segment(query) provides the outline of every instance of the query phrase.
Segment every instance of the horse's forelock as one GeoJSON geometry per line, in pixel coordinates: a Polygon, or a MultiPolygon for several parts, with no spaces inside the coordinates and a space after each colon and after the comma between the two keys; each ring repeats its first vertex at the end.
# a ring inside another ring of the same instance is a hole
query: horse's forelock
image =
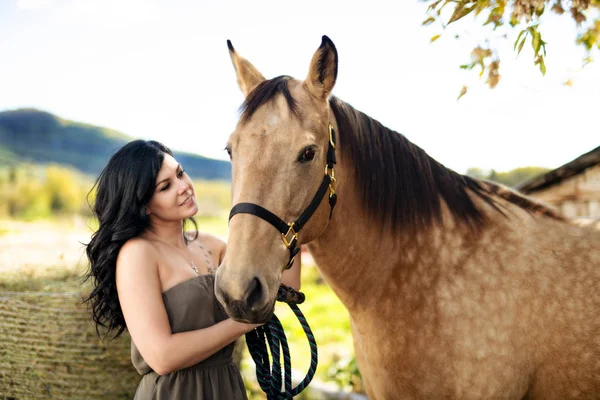
{"type": "Polygon", "coordinates": [[[247,122],[258,109],[263,105],[274,99],[277,94],[283,94],[289,109],[295,116],[298,116],[298,106],[296,101],[292,96],[289,87],[289,82],[292,78],[289,76],[280,76],[275,78],[261,82],[247,97],[240,108],[241,114],[240,121],[243,123],[247,122]]]}

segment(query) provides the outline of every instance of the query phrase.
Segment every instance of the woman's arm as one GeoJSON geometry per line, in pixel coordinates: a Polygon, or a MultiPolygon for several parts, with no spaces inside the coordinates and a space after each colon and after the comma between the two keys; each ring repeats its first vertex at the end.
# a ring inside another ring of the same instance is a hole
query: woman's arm
{"type": "Polygon", "coordinates": [[[131,337],[143,358],[154,371],[162,375],[197,364],[232,342],[245,333],[255,328],[257,325],[239,323],[229,319],[204,329],[172,334],[166,310],[162,298],[162,292],[156,259],[153,255],[154,248],[141,240],[134,239],[129,241],[122,247],[117,260],[116,283],[122,311],[131,337]]]}

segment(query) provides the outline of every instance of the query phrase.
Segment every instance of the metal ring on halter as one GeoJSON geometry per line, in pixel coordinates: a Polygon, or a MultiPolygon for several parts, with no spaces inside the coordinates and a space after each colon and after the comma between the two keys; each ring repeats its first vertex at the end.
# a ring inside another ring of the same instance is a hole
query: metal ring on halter
{"type": "Polygon", "coordinates": [[[330,168],[329,164],[326,164],[325,167],[325,175],[329,175],[332,180],[335,181],[335,175],[334,168],[332,165],[330,168]],[[331,173],[331,174],[328,173],[330,169],[331,173]]]}
{"type": "Polygon", "coordinates": [[[292,223],[288,223],[289,229],[284,235],[282,232],[282,239],[287,248],[290,249],[298,240],[298,235],[296,231],[294,229],[295,222],[290,222],[292,223]],[[288,238],[286,238],[290,235],[290,231],[292,233],[292,237],[288,241],[288,238]]]}

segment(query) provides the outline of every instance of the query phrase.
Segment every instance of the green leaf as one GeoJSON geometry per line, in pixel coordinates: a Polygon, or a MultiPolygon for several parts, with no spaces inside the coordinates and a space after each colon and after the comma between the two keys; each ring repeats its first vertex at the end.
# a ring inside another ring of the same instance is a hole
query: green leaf
{"type": "Polygon", "coordinates": [[[526,35],[522,40],[518,47],[517,57],[519,55],[523,47],[526,40],[526,35]]]}
{"type": "Polygon", "coordinates": [[[519,40],[523,34],[527,32],[528,31],[524,29],[524,30],[521,31],[518,36],[514,44],[514,50],[516,50],[518,42],[519,42],[519,40]]]}
{"type": "Polygon", "coordinates": [[[438,0],[433,3],[429,5],[427,10],[428,12],[436,8],[437,6],[442,0],[438,0]]]}
{"type": "Polygon", "coordinates": [[[534,52],[534,54],[538,54],[540,50],[542,41],[541,38],[541,34],[536,30],[535,29],[532,35],[532,45],[534,52]]]}
{"type": "Polygon", "coordinates": [[[539,66],[540,64],[540,70],[544,76],[546,73],[546,69],[545,62],[543,56],[542,58],[541,56],[539,66]]]}
{"type": "Polygon", "coordinates": [[[495,16],[493,12],[493,11],[488,15],[488,19],[483,23],[483,26],[487,25],[491,23],[495,20],[495,16]]]}
{"type": "Polygon", "coordinates": [[[434,18],[430,16],[430,17],[423,21],[422,24],[424,26],[428,25],[435,21],[435,18],[434,18]]]}
{"type": "Polygon", "coordinates": [[[535,11],[535,14],[539,17],[543,14],[545,9],[545,5],[543,3],[540,8],[539,6],[535,11]]]}
{"type": "Polygon", "coordinates": [[[437,40],[442,35],[438,34],[436,35],[435,35],[430,39],[430,43],[431,43],[437,40]]]}
{"type": "Polygon", "coordinates": [[[437,12],[438,16],[439,16],[443,8],[448,4],[453,2],[453,0],[445,0],[441,7],[437,10],[437,12]]]}
{"type": "Polygon", "coordinates": [[[532,37],[536,35],[538,26],[538,24],[534,24],[526,28],[528,32],[532,35],[532,37]]]}
{"type": "MultiPolygon", "coordinates": [[[[490,1],[488,0],[477,0],[476,3],[476,7],[475,14],[478,15],[485,9],[490,7],[490,1]]],[[[494,10],[495,10],[498,8],[496,7],[494,10]]]]}
{"type": "Polygon", "coordinates": [[[460,69],[464,69],[467,70],[465,69],[472,70],[475,65],[475,63],[470,63],[472,64],[466,64],[460,65],[460,69]]]}
{"type": "Polygon", "coordinates": [[[456,6],[456,7],[448,23],[449,24],[458,20],[469,14],[470,12],[474,10],[477,5],[477,3],[470,6],[470,7],[466,8],[464,4],[465,3],[461,3],[456,6]]]}
{"type": "Polygon", "coordinates": [[[460,92],[458,98],[457,96],[457,101],[467,93],[467,88],[468,90],[467,86],[463,86],[460,92]]]}
{"type": "Polygon", "coordinates": [[[482,61],[478,63],[481,67],[481,71],[480,71],[479,75],[480,79],[483,75],[485,71],[485,65],[483,61],[482,61]]]}

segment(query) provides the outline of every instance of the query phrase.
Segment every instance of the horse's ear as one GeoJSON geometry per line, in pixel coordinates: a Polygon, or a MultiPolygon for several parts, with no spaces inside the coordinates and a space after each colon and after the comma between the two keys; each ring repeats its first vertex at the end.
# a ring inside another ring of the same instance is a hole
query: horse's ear
{"type": "Polygon", "coordinates": [[[260,83],[266,79],[264,77],[249,61],[238,55],[229,39],[227,42],[231,59],[236,72],[238,85],[245,96],[247,97],[250,92],[260,83]]]}
{"type": "Polygon", "coordinates": [[[330,94],[336,82],[338,67],[338,58],[337,51],[334,44],[327,36],[323,36],[321,44],[313,56],[310,66],[308,76],[305,82],[308,89],[313,95],[322,100],[326,100],[330,94]]]}

